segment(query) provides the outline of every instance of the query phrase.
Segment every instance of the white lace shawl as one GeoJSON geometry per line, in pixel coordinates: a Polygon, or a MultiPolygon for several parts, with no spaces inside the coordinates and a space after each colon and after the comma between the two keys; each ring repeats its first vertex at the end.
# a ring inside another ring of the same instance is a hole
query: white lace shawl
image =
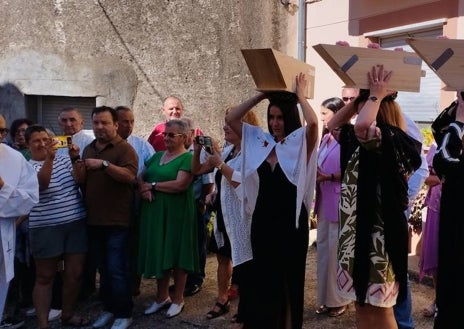
{"type": "MultiPolygon", "coordinates": [[[[241,210],[242,206],[241,200],[242,198],[242,184],[234,188],[223,175],[221,183],[221,192],[220,196],[221,204],[224,220],[225,228],[231,244],[232,258],[232,262],[234,266],[241,264],[253,258],[251,244],[251,216],[242,216],[241,210]]],[[[240,173],[242,158],[242,154],[240,151],[235,157],[226,163],[234,170],[232,177],[233,182],[241,183],[241,173],[240,173]]],[[[218,247],[224,246],[224,240],[222,234],[217,230],[216,223],[214,223],[214,233],[218,247]]],[[[222,153],[222,159],[224,160],[232,150],[234,146],[227,146],[222,153]]]]}
{"type": "Polygon", "coordinates": [[[244,217],[251,217],[247,220],[251,221],[252,210],[255,206],[259,185],[259,180],[255,176],[257,169],[266,158],[274,147],[280,165],[288,180],[297,187],[296,212],[295,224],[298,229],[298,219],[303,201],[309,214],[311,208],[315,185],[317,162],[317,147],[314,148],[309,163],[307,158],[306,127],[302,127],[294,131],[283,140],[277,144],[269,133],[265,133],[262,128],[243,123],[242,138],[242,181],[243,197],[242,212],[244,217]]]}

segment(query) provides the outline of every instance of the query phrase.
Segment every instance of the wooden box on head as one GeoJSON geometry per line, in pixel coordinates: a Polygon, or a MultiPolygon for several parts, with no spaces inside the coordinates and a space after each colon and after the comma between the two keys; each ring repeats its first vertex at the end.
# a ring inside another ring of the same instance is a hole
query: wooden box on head
{"type": "Polygon", "coordinates": [[[437,75],[445,85],[444,90],[464,90],[464,40],[413,38],[407,38],[406,41],[437,75]]]}
{"type": "Polygon", "coordinates": [[[420,92],[420,78],[426,74],[421,68],[422,59],[413,52],[399,51],[356,47],[336,45],[318,44],[313,47],[316,51],[342,80],[347,87],[354,87],[364,89],[369,89],[368,72],[376,65],[383,64],[385,70],[394,72],[388,85],[393,89],[399,91],[416,92],[420,92]]]}
{"type": "Polygon", "coordinates": [[[308,86],[304,97],[312,99],[314,95],[315,68],[313,66],[270,48],[262,49],[240,49],[243,55],[256,86],[256,90],[263,92],[276,92],[280,91],[295,92],[295,77],[301,72],[305,73],[308,81],[308,86]]]}

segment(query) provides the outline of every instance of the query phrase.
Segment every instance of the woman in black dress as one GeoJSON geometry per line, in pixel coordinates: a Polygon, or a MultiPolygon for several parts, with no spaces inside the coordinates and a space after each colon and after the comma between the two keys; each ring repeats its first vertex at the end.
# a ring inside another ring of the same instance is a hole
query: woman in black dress
{"type": "Polygon", "coordinates": [[[253,259],[247,263],[246,274],[241,273],[240,287],[241,317],[245,328],[301,328],[303,315],[305,270],[308,245],[308,210],[311,204],[315,181],[315,150],[318,143],[318,118],[304,96],[307,80],[301,72],[296,78],[296,93],[287,93],[259,94],[232,109],[226,117],[226,121],[236,133],[242,137],[242,166],[243,212],[244,216],[251,216],[251,242],[253,259]],[[265,98],[269,98],[267,117],[269,133],[264,132],[260,127],[254,127],[241,121],[242,116],[265,98]],[[297,108],[297,102],[301,106],[306,125],[302,127],[297,108]],[[259,179],[255,177],[257,171],[259,179]]]}

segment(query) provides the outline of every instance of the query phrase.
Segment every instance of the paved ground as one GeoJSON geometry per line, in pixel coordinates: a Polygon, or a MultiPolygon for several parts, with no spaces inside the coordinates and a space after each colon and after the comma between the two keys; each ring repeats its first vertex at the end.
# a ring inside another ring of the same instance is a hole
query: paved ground
{"type": "MultiPolygon", "coordinates": [[[[135,307],[133,329],[170,328],[200,329],[213,328],[231,328],[230,320],[236,309],[237,301],[233,301],[231,311],[224,316],[208,321],[205,316],[215,302],[216,285],[215,280],[216,260],[214,255],[209,255],[207,262],[207,278],[200,293],[194,296],[185,299],[185,310],[178,316],[171,319],[166,319],[163,313],[144,317],[143,310],[153,301],[155,290],[155,280],[143,280],[141,295],[135,298],[135,307]]],[[[337,318],[332,318],[325,316],[316,315],[314,311],[316,307],[316,266],[315,262],[317,249],[313,245],[308,254],[307,269],[305,311],[304,320],[304,328],[319,329],[348,329],[355,328],[354,319],[354,307],[350,306],[349,310],[343,315],[337,318]]],[[[432,329],[433,319],[422,317],[422,309],[430,304],[433,297],[433,289],[428,285],[417,283],[413,272],[412,278],[413,314],[417,329],[432,329]]],[[[94,303],[78,305],[82,313],[92,320],[96,318],[101,309],[101,305],[94,303]]],[[[35,318],[27,319],[26,329],[36,328],[35,318]]],[[[412,256],[410,268],[414,271],[417,269],[417,258],[412,256]]],[[[61,328],[59,320],[50,324],[50,328],[61,328]]]]}

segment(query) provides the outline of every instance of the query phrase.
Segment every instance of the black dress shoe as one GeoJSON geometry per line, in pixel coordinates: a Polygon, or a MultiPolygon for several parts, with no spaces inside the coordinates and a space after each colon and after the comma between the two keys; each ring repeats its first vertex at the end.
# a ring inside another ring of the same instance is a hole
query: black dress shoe
{"type": "MultiPolygon", "coordinates": [[[[201,285],[195,284],[191,284],[193,285],[189,285],[184,288],[184,297],[187,297],[192,296],[196,294],[201,291],[201,285]]],[[[169,288],[169,293],[172,294],[174,293],[175,289],[175,285],[170,285],[169,288]]]]}
{"type": "Polygon", "coordinates": [[[196,294],[201,291],[201,285],[195,284],[187,286],[186,286],[184,290],[184,295],[185,297],[192,296],[196,294]]]}

